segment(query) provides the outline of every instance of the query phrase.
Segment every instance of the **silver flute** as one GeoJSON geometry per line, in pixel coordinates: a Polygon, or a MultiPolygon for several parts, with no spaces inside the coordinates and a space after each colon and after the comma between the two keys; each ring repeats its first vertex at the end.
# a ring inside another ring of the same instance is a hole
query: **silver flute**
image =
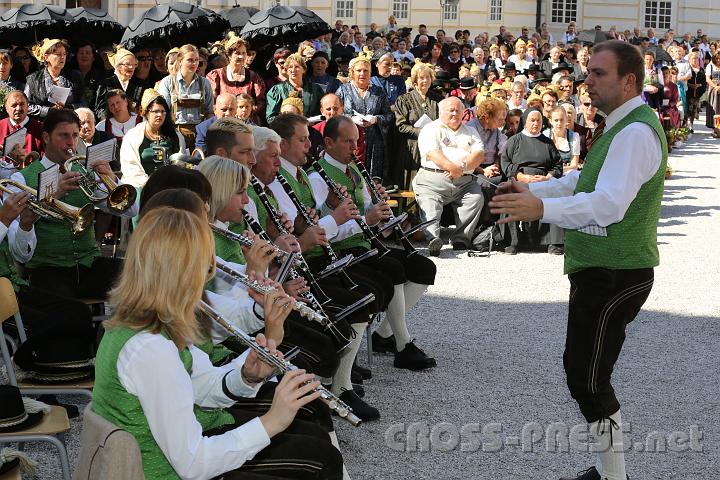
{"type": "MultiPolygon", "coordinates": [[[[233,269],[219,260],[216,260],[216,268],[232,279],[261,294],[267,294],[276,291],[275,287],[266,286],[259,282],[252,280],[245,274],[233,269]]],[[[296,302],[292,308],[295,311],[302,317],[320,324],[327,327],[331,324],[330,320],[324,315],[312,309],[302,302],[296,302]]]]}
{"type": "MultiPolygon", "coordinates": [[[[279,374],[283,374],[297,369],[297,367],[288,361],[270,353],[268,349],[259,345],[252,337],[229,323],[214,309],[204,301],[199,301],[198,308],[201,313],[215,322],[255,352],[260,360],[276,368],[279,374]]],[[[319,399],[323,402],[340,417],[356,427],[360,425],[361,421],[353,412],[351,407],[341,400],[335,395],[321,385],[315,388],[315,391],[320,393],[319,399]]]]}
{"type": "MultiPolygon", "coordinates": [[[[217,226],[211,223],[210,227],[212,231],[232,241],[238,242],[241,246],[252,247],[254,243],[253,240],[245,236],[217,226]]],[[[273,245],[274,248],[277,252],[277,258],[279,262],[283,263],[290,257],[290,253],[278,248],[277,246],[273,245]]],[[[302,258],[295,255],[292,265],[293,268],[303,268],[305,264],[302,258]]]]}

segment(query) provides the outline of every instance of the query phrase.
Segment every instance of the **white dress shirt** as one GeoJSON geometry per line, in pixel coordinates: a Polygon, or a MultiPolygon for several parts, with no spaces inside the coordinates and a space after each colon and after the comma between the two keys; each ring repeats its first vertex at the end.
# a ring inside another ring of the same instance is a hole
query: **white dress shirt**
{"type": "MultiPolygon", "coordinates": [[[[581,172],[574,170],[560,178],[553,178],[546,181],[529,184],[530,191],[542,199],[544,206],[543,222],[552,223],[567,229],[577,229],[594,224],[604,227],[621,221],[640,188],[655,175],[660,165],[662,156],[661,143],[655,132],[649,125],[634,121],[616,134],[610,145],[603,165],[599,173],[594,191],[573,194],[581,172]]],[[[621,105],[606,117],[604,130],[608,131],[634,109],[644,104],[639,95],[621,105]]]]}
{"type": "MultiPolygon", "coordinates": [[[[329,193],[329,189],[327,185],[317,172],[312,172],[309,176],[314,197],[319,205],[325,205],[329,193]]],[[[339,226],[337,232],[332,241],[337,242],[356,234],[363,233],[357,222],[352,219],[339,226]]],[[[343,163],[336,160],[326,153],[324,157],[329,164],[345,172],[347,171],[348,166],[343,163]]],[[[369,191],[363,187],[364,211],[367,211],[372,205],[372,201],[369,191]]],[[[364,216],[361,217],[365,220],[364,216]]]]}
{"type": "Polygon", "coordinates": [[[222,379],[227,373],[226,386],[237,397],[255,397],[261,384],[253,387],[243,383],[238,364],[218,368],[213,366],[205,353],[193,346],[189,347],[193,362],[191,375],[186,372],[175,343],[159,334],[141,332],[132,337],[123,347],[118,356],[117,369],[119,380],[125,390],[138,398],[154,439],[177,474],[183,479],[202,479],[211,478],[241,466],[270,444],[270,439],[260,419],[256,418],[221,435],[206,437],[202,436],[202,429],[193,412],[193,405],[209,408],[224,408],[232,406],[236,401],[223,394],[222,379]]]}
{"type": "MultiPolygon", "coordinates": [[[[274,196],[278,203],[281,213],[285,213],[290,221],[294,224],[295,220],[299,213],[280,183],[276,180],[271,183],[268,187],[272,191],[274,196]]],[[[338,228],[336,221],[331,215],[326,215],[319,218],[319,226],[324,229],[327,239],[330,240],[337,234],[338,228]]],[[[281,168],[288,172],[292,176],[297,178],[298,168],[290,162],[281,157],[281,168]]],[[[315,205],[307,206],[316,210],[320,217],[321,212],[322,202],[315,201],[315,205]]],[[[311,184],[308,187],[312,190],[311,184]]]]}

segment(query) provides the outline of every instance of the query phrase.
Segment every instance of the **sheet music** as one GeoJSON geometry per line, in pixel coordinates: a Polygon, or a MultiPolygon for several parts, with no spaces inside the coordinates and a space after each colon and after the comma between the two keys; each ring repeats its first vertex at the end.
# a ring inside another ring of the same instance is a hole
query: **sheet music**
{"type": "Polygon", "coordinates": [[[54,192],[58,190],[59,186],[59,178],[60,176],[58,164],[54,164],[38,174],[38,188],[37,192],[38,200],[42,200],[52,196],[54,192]]]}
{"type": "Polygon", "coordinates": [[[115,151],[117,143],[116,139],[113,138],[98,144],[89,146],[87,147],[86,158],[87,162],[86,164],[88,168],[91,168],[95,162],[104,160],[111,163],[115,158],[115,151]]]}
{"type": "Polygon", "coordinates": [[[427,114],[423,114],[414,124],[413,126],[416,128],[420,128],[421,129],[426,125],[430,123],[433,121],[427,114]]]}
{"type": "Polygon", "coordinates": [[[23,127],[16,131],[8,135],[4,140],[3,149],[3,153],[5,157],[14,157],[13,152],[14,148],[19,145],[24,155],[25,149],[25,144],[27,129],[23,127]]]}
{"type": "Polygon", "coordinates": [[[51,103],[56,104],[60,103],[64,105],[66,102],[71,92],[71,88],[64,87],[60,87],[56,85],[52,85],[48,91],[48,101],[51,103]]]}

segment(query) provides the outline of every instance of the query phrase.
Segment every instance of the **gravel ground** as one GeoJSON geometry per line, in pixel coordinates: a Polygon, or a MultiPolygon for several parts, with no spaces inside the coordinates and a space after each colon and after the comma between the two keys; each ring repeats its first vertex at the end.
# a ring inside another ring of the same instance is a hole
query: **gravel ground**
{"type": "MultiPolygon", "coordinates": [[[[366,383],[366,400],[380,409],[383,418],[355,429],[338,423],[338,434],[352,479],[552,479],[587,468],[595,461],[583,439],[583,419],[566,389],[561,358],[564,343],[568,281],[562,274],[562,258],[539,253],[510,256],[495,253],[489,258],[468,258],[445,248],[439,258],[437,283],[409,314],[410,329],[419,345],[438,360],[438,367],[428,372],[414,373],[393,369],[390,356],[375,355],[372,367],[374,378],[366,383]],[[546,440],[551,427],[559,429],[559,447],[546,440]]],[[[622,406],[623,419],[632,427],[626,434],[628,474],[634,479],[715,479],[720,468],[718,357],[720,302],[715,294],[720,271],[719,248],[713,241],[720,237],[720,192],[715,172],[720,166],[720,147],[702,127],[688,143],[670,156],[675,175],[667,181],[658,236],[662,263],[656,270],[655,285],[639,317],[630,325],[613,382],[622,406]]],[[[28,452],[42,463],[37,479],[61,478],[56,456],[49,447],[28,445],[28,452]]],[[[78,452],[80,421],[75,419],[67,439],[73,466],[78,452]]],[[[362,349],[362,363],[368,362],[362,349]]]]}

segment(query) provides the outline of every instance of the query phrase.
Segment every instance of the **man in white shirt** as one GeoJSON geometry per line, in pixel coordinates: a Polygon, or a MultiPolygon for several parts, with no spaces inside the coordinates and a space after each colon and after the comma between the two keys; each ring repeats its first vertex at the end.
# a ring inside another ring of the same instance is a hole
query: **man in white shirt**
{"type": "MultiPolygon", "coordinates": [[[[413,186],[423,221],[439,219],[445,205],[452,204],[455,215],[456,228],[451,237],[453,249],[462,250],[470,248],[472,241],[472,235],[478,222],[484,202],[482,189],[473,176],[473,171],[484,161],[483,144],[476,132],[462,123],[463,107],[462,101],[456,97],[449,97],[439,103],[439,118],[423,128],[419,134],[418,146],[421,157],[421,168],[413,181],[413,186]]],[[[440,226],[438,221],[426,230],[430,238],[429,251],[430,255],[439,256],[443,243],[440,237],[440,226]]]]}
{"type": "Polygon", "coordinates": [[[528,185],[511,182],[502,183],[490,204],[492,213],[509,215],[502,222],[542,220],[566,228],[565,270],[569,275],[571,285],[567,335],[563,359],[569,389],[589,424],[590,435],[604,448],[598,450],[597,467],[591,467],[574,480],[626,480],[620,405],[610,382],[612,372],[625,338],[626,325],[634,319],[648,296],[653,282],[653,267],[659,263],[656,228],[663,191],[663,178],[667,157],[664,133],[655,114],[645,105],[640,96],[644,75],[643,60],[638,49],[624,42],[612,40],[595,46],[585,82],[593,104],[608,115],[603,126],[599,126],[593,138],[582,173],[575,170],[560,178],[528,185]]]}

